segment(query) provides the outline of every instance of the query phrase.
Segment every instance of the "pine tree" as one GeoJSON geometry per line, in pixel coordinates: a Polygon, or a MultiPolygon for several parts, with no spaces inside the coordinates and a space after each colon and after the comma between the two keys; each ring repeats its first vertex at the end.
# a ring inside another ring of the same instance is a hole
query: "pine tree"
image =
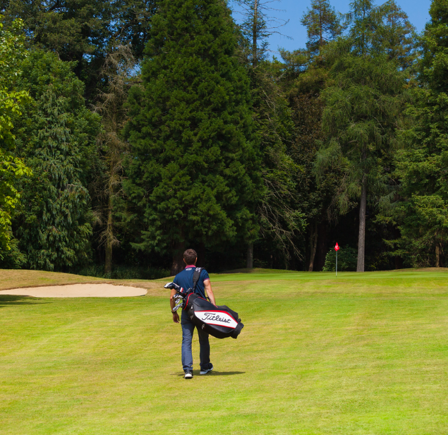
{"type": "Polygon", "coordinates": [[[301,208],[306,217],[307,231],[304,235],[309,240],[301,244],[309,246],[307,267],[309,271],[318,270],[323,267],[328,248],[327,235],[330,223],[335,220],[336,214],[334,204],[336,189],[342,177],[338,166],[330,166],[325,169],[325,174],[316,178],[315,169],[316,154],[319,150],[319,145],[324,137],[322,129],[322,117],[324,106],[321,95],[330,80],[329,73],[329,67],[316,56],[306,70],[299,73],[295,80],[286,86],[288,97],[293,114],[293,119],[295,131],[289,151],[290,155],[300,167],[296,177],[297,202],[301,204],[301,208]]]}
{"type": "Polygon", "coordinates": [[[245,72],[235,56],[237,37],[229,10],[223,0],[164,0],[154,20],[142,70],[143,89],[133,88],[129,100],[131,121],[127,124],[127,133],[131,146],[131,157],[127,171],[128,179],[125,188],[133,203],[135,219],[142,227],[141,237],[133,246],[146,251],[173,252],[172,274],[178,272],[182,266],[182,253],[187,243],[211,245],[231,240],[243,243],[255,238],[257,230],[253,212],[260,188],[257,174],[258,152],[254,138],[250,107],[249,83],[245,72]]]}
{"type": "Polygon", "coordinates": [[[445,62],[448,56],[447,50],[448,46],[446,40],[447,32],[446,27],[448,20],[447,2],[444,0],[433,0],[430,9],[430,14],[431,20],[426,26],[420,41],[420,45],[422,49],[422,58],[419,66],[420,78],[421,82],[425,83],[433,93],[443,93],[447,92],[448,86],[447,67],[445,62]]]}
{"type": "Polygon", "coordinates": [[[90,253],[89,247],[92,230],[92,215],[90,209],[90,198],[87,187],[91,165],[96,156],[94,142],[99,130],[98,116],[86,110],[83,95],[84,86],[71,70],[71,64],[60,61],[54,54],[37,51],[30,54],[22,66],[23,74],[20,81],[20,86],[25,89],[29,89],[34,102],[29,108],[20,126],[17,136],[17,152],[33,170],[33,177],[23,184],[22,210],[14,222],[15,234],[20,242],[20,249],[27,255],[27,266],[32,269],[55,270],[63,270],[86,261],[90,253]]]}
{"type": "Polygon", "coordinates": [[[422,56],[417,66],[419,86],[413,90],[414,102],[408,109],[409,121],[408,127],[402,134],[404,148],[398,155],[396,160],[397,168],[396,175],[401,184],[397,197],[401,200],[396,202],[392,215],[401,228],[401,240],[397,240],[398,250],[406,258],[411,266],[442,266],[444,253],[448,242],[448,184],[446,178],[446,169],[448,161],[448,129],[446,121],[448,114],[448,23],[447,1],[443,0],[433,0],[430,9],[431,20],[426,26],[419,42],[422,56]]]}
{"type": "Polygon", "coordinates": [[[279,29],[288,23],[290,20],[283,20],[273,16],[272,13],[277,10],[271,7],[272,2],[278,2],[281,0],[235,0],[238,5],[244,10],[244,20],[240,26],[243,36],[246,40],[247,44],[243,44],[246,51],[246,57],[254,69],[261,61],[265,60],[269,49],[268,38],[274,34],[281,34],[279,29]]]}
{"type": "Polygon", "coordinates": [[[129,46],[119,46],[107,56],[101,75],[107,80],[107,86],[104,92],[101,92],[95,107],[96,112],[101,113],[103,129],[98,139],[98,145],[102,163],[102,167],[94,185],[95,196],[99,204],[96,210],[102,229],[100,235],[100,245],[104,246],[105,256],[105,274],[111,275],[112,269],[113,248],[119,245],[119,241],[116,236],[116,213],[117,203],[122,196],[123,162],[128,151],[128,144],[124,139],[122,135],[123,128],[128,120],[126,104],[129,90],[133,83],[132,75],[136,65],[135,59],[129,46]]]}
{"type": "Polygon", "coordinates": [[[347,24],[350,23],[350,28],[349,32],[352,43],[352,50],[355,55],[361,55],[374,54],[377,48],[374,43],[375,39],[375,34],[380,25],[381,19],[380,10],[374,6],[374,1],[370,0],[353,0],[350,4],[351,10],[346,16],[347,24]]]}
{"type": "Polygon", "coordinates": [[[304,244],[309,246],[308,253],[308,270],[312,271],[323,267],[327,250],[326,238],[329,221],[333,216],[332,209],[332,203],[339,174],[327,169],[325,175],[317,181],[314,172],[314,164],[319,142],[323,138],[322,123],[323,102],[321,98],[321,93],[329,81],[329,70],[331,65],[320,55],[325,46],[335,40],[342,33],[341,17],[330,5],[329,1],[315,0],[302,19],[302,24],[306,26],[308,35],[307,50],[289,54],[283,53],[287,71],[292,60],[302,66],[292,73],[293,80],[289,79],[290,83],[286,83],[288,97],[293,114],[295,132],[290,149],[290,154],[300,167],[296,180],[298,197],[306,217],[308,243],[304,244]]]}
{"type": "MultiPolygon", "coordinates": [[[[304,216],[301,210],[301,205],[298,199],[296,181],[301,168],[291,157],[290,148],[294,127],[292,119],[292,114],[286,95],[278,84],[282,66],[278,61],[264,61],[258,65],[257,69],[250,72],[252,87],[254,118],[261,151],[260,173],[264,187],[257,210],[258,219],[260,223],[260,235],[266,242],[270,242],[283,259],[283,264],[287,267],[292,255],[297,258],[302,257],[302,251],[297,241],[305,226],[304,216]]],[[[248,261],[247,268],[253,267],[248,261]]]]}
{"type": "MultiPolygon", "coordinates": [[[[287,23],[273,16],[272,0],[240,0],[238,4],[244,8],[244,20],[240,27],[243,37],[241,44],[243,62],[247,68],[251,87],[253,115],[261,151],[260,173],[264,187],[257,211],[261,239],[279,254],[285,267],[291,258],[291,252],[296,258],[301,255],[296,236],[303,230],[304,222],[302,213],[298,210],[294,178],[299,168],[287,153],[287,144],[292,134],[293,125],[287,99],[278,83],[282,70],[282,64],[276,60],[270,61],[266,58],[269,51],[268,37],[275,33],[280,33],[278,29],[287,23]]],[[[248,246],[246,268],[253,268],[254,250],[252,241],[248,246]]]]}
{"type": "Polygon", "coordinates": [[[380,47],[380,51],[384,51],[390,60],[396,60],[402,69],[410,68],[414,63],[417,58],[415,50],[416,45],[415,36],[415,28],[410,22],[406,13],[396,4],[394,0],[390,0],[381,6],[382,25],[377,27],[377,31],[374,36],[376,40],[376,44],[380,47]]]}
{"type": "Polygon", "coordinates": [[[379,46],[375,36],[377,30],[381,29],[384,16],[369,0],[355,0],[352,4],[350,38],[342,39],[333,45],[328,53],[328,57],[335,56],[331,72],[335,84],[324,91],[323,96],[326,107],[323,114],[323,125],[326,143],[319,153],[317,164],[321,170],[336,162],[345,168],[346,173],[340,189],[339,205],[342,212],[349,210],[351,200],[359,199],[358,271],[362,273],[365,269],[366,208],[368,194],[379,195],[384,190],[388,180],[396,129],[399,125],[404,104],[405,74],[399,70],[397,61],[387,59],[386,48],[379,46]]]}
{"type": "Polygon", "coordinates": [[[367,55],[365,54],[378,55],[387,54],[389,59],[397,61],[402,68],[410,67],[415,58],[414,49],[415,45],[414,36],[414,28],[409,21],[405,12],[398,6],[394,0],[390,0],[376,7],[372,0],[354,0],[351,4],[351,10],[346,16],[346,26],[350,25],[349,33],[353,43],[353,51],[358,55],[367,55]]]}
{"type": "Polygon", "coordinates": [[[311,0],[311,7],[303,16],[301,22],[307,29],[308,38],[307,47],[308,50],[311,55],[315,55],[319,53],[323,46],[340,35],[343,29],[341,25],[341,20],[339,14],[331,6],[329,0],[311,0]]]}

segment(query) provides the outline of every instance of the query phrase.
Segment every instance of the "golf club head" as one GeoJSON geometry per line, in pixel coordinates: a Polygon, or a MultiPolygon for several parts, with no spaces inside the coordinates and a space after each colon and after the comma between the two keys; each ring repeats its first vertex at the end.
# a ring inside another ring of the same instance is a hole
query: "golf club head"
{"type": "Polygon", "coordinates": [[[178,309],[183,307],[184,303],[184,299],[181,295],[177,294],[174,297],[175,302],[175,306],[172,310],[173,313],[177,311],[178,309]]]}
{"type": "Polygon", "coordinates": [[[178,291],[180,290],[180,286],[179,286],[173,282],[169,282],[171,283],[167,283],[164,287],[165,288],[172,289],[176,289],[174,290],[178,291]]]}

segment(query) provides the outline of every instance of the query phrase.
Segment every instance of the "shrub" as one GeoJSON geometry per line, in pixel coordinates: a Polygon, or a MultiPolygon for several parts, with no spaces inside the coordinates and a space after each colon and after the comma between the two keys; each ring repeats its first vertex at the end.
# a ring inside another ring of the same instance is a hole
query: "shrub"
{"type": "MultiPolygon", "coordinates": [[[[356,271],[357,267],[357,250],[348,246],[344,248],[342,247],[338,253],[338,271],[356,271]]],[[[332,247],[328,253],[327,253],[323,270],[328,272],[336,270],[336,251],[332,247]]]]}
{"type": "Polygon", "coordinates": [[[104,266],[100,265],[91,265],[74,272],[79,275],[97,277],[111,279],[157,279],[170,276],[170,271],[162,269],[127,266],[115,266],[111,274],[106,274],[104,271],[104,266]]]}

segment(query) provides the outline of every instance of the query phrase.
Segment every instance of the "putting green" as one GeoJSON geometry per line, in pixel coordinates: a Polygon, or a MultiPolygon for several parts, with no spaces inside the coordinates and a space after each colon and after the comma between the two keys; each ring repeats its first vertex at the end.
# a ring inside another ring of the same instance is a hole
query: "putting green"
{"type": "MultiPolygon", "coordinates": [[[[245,326],[238,340],[212,340],[212,360],[216,371],[201,377],[196,370],[194,380],[183,380],[180,361],[180,326],[172,323],[163,280],[147,283],[151,290],[146,297],[124,298],[37,299],[18,296],[0,296],[0,434],[7,434],[260,434],[448,434],[448,387],[446,383],[448,368],[448,273],[444,271],[408,271],[340,274],[336,280],[334,274],[258,271],[250,274],[241,273],[212,275],[212,283],[218,303],[224,303],[239,312],[245,326]]],[[[194,339],[195,370],[198,369],[198,342],[194,339]]]]}

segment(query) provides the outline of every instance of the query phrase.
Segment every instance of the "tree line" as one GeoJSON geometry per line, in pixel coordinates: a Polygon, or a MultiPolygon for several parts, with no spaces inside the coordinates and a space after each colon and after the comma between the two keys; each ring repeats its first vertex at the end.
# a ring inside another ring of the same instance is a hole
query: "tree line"
{"type": "Polygon", "coordinates": [[[395,0],[376,5],[372,0],[352,0],[348,14],[339,14],[327,0],[312,0],[300,21],[309,36],[305,47],[272,54],[267,38],[282,29],[269,0],[135,0],[94,2],[66,0],[28,3],[22,0],[0,1],[0,267],[63,271],[110,276],[155,277],[166,272],[177,273],[182,267],[182,253],[188,246],[197,249],[201,262],[212,271],[258,267],[300,270],[333,270],[332,245],[339,242],[342,268],[359,271],[411,267],[445,266],[448,231],[446,164],[448,157],[446,113],[448,109],[446,51],[448,11],[443,0],[432,0],[429,23],[419,35],[395,0]],[[232,15],[234,5],[244,15],[237,23],[232,15]]]}

